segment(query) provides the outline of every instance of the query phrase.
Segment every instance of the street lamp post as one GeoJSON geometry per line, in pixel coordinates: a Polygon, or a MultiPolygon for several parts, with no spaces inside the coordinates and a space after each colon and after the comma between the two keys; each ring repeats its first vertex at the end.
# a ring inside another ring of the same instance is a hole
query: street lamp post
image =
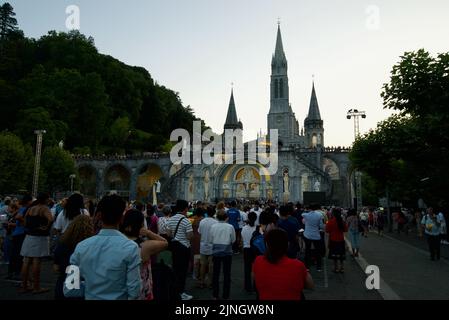
{"type": "Polygon", "coordinates": [[[72,174],[69,176],[71,185],[70,190],[72,194],[73,192],[73,188],[74,180],[76,177],[76,175],[74,174],[72,174]]]}
{"type": "Polygon", "coordinates": [[[34,132],[37,136],[36,149],[35,162],[33,179],[32,192],[33,197],[36,197],[37,195],[39,179],[40,163],[42,144],[43,134],[47,133],[46,132],[45,130],[35,130],[34,132]]]}
{"type": "MultiPolygon", "coordinates": [[[[356,109],[350,109],[347,113],[347,119],[351,119],[352,117],[354,120],[354,131],[355,141],[360,135],[360,127],[359,123],[360,117],[364,119],[366,118],[366,114],[365,111],[360,111],[356,109]]],[[[357,169],[355,173],[356,185],[356,207],[357,211],[362,209],[362,190],[361,173],[357,169]]]]}

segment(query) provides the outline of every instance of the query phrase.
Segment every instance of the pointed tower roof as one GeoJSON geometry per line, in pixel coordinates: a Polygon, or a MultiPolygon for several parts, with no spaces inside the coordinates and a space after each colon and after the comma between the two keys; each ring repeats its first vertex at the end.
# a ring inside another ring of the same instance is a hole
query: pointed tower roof
{"type": "Polygon", "coordinates": [[[317,99],[314,84],[314,82],[313,82],[311,98],[309,108],[308,117],[307,115],[307,120],[321,120],[321,119],[318,102],[317,99]]]}
{"type": "Polygon", "coordinates": [[[278,24],[277,36],[276,43],[275,52],[275,56],[281,56],[285,57],[284,51],[283,48],[282,37],[281,35],[280,24],[278,24]]]}
{"type": "Polygon", "coordinates": [[[238,129],[243,129],[242,123],[239,121],[237,116],[234,99],[233,92],[233,88],[231,91],[231,95],[227,114],[226,121],[224,125],[224,129],[235,129],[240,128],[238,129]]]}
{"type": "Polygon", "coordinates": [[[283,47],[281,32],[280,28],[280,24],[278,23],[277,37],[276,42],[275,51],[272,58],[273,62],[276,61],[285,61],[286,63],[286,58],[283,47]]]}

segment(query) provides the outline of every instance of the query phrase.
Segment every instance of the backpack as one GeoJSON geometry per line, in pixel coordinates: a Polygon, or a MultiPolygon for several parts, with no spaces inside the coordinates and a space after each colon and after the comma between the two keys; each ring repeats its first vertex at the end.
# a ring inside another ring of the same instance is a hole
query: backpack
{"type": "Polygon", "coordinates": [[[161,302],[176,301],[180,301],[180,297],[178,293],[177,295],[176,280],[175,282],[176,277],[174,272],[172,268],[165,264],[164,260],[159,261],[161,262],[155,263],[152,267],[153,293],[154,301],[161,302]]]}
{"type": "Polygon", "coordinates": [[[264,235],[259,233],[259,227],[257,227],[253,234],[251,239],[250,242],[250,247],[256,256],[262,255],[264,254],[266,249],[265,244],[264,235]]]}

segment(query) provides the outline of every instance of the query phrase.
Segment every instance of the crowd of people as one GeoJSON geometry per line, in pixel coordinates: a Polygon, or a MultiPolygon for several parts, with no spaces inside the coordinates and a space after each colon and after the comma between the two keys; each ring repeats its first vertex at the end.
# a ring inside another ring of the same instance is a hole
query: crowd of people
{"type": "MultiPolygon", "coordinates": [[[[381,236],[386,222],[386,210],[363,210],[358,214],[355,209],[326,208],[314,203],[306,207],[291,203],[280,205],[274,202],[220,202],[216,204],[179,200],[169,205],[145,203],[137,201],[127,202],[118,195],[106,195],[97,204],[76,193],[56,203],[46,194],[39,194],[35,200],[27,194],[20,199],[5,199],[1,208],[3,260],[8,263],[8,278],[22,281],[20,292],[44,293],[49,291],[40,285],[42,259],[51,257],[56,274],[55,299],[96,299],[189,300],[194,298],[186,287],[186,279],[191,273],[197,288],[209,290],[212,299],[230,299],[233,257],[243,253],[242,270],[245,277],[241,288],[263,300],[300,300],[305,298],[304,289],[313,288],[314,284],[310,272],[311,267],[322,272],[323,260],[326,256],[334,262],[333,273],[343,273],[347,249],[345,238],[346,232],[350,242],[351,257],[359,257],[361,238],[368,237],[369,230],[376,230],[381,236]],[[78,289],[69,288],[65,282],[67,266],[79,266],[82,286],[78,289]]],[[[431,260],[440,259],[440,242],[447,233],[444,215],[430,209],[416,220],[428,239],[431,260]]],[[[392,216],[400,230],[401,214],[392,216]]]]}

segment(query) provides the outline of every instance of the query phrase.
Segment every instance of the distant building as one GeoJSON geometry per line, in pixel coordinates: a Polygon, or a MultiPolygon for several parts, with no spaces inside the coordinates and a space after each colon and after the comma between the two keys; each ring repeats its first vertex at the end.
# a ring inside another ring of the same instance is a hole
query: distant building
{"type": "MultiPolygon", "coordinates": [[[[97,197],[112,190],[132,199],[151,199],[153,185],[159,180],[162,188],[158,197],[166,201],[178,198],[184,198],[191,201],[196,200],[215,201],[223,199],[270,199],[282,201],[303,201],[304,192],[325,192],[327,204],[349,206],[352,202],[353,187],[350,181],[351,171],[348,156],[349,149],[324,147],[324,123],[321,115],[314,83],[312,83],[311,96],[308,114],[300,132],[300,126],[289,100],[288,62],[283,47],[280,26],[278,26],[276,44],[271,63],[270,108],[267,117],[267,133],[271,129],[277,129],[279,136],[279,167],[276,175],[259,174],[265,170],[263,164],[173,165],[167,155],[153,154],[145,154],[140,157],[104,157],[100,158],[80,157],[76,159],[83,192],[97,197]]],[[[243,123],[239,121],[233,91],[230,98],[224,129],[244,129],[243,123]]]]}

